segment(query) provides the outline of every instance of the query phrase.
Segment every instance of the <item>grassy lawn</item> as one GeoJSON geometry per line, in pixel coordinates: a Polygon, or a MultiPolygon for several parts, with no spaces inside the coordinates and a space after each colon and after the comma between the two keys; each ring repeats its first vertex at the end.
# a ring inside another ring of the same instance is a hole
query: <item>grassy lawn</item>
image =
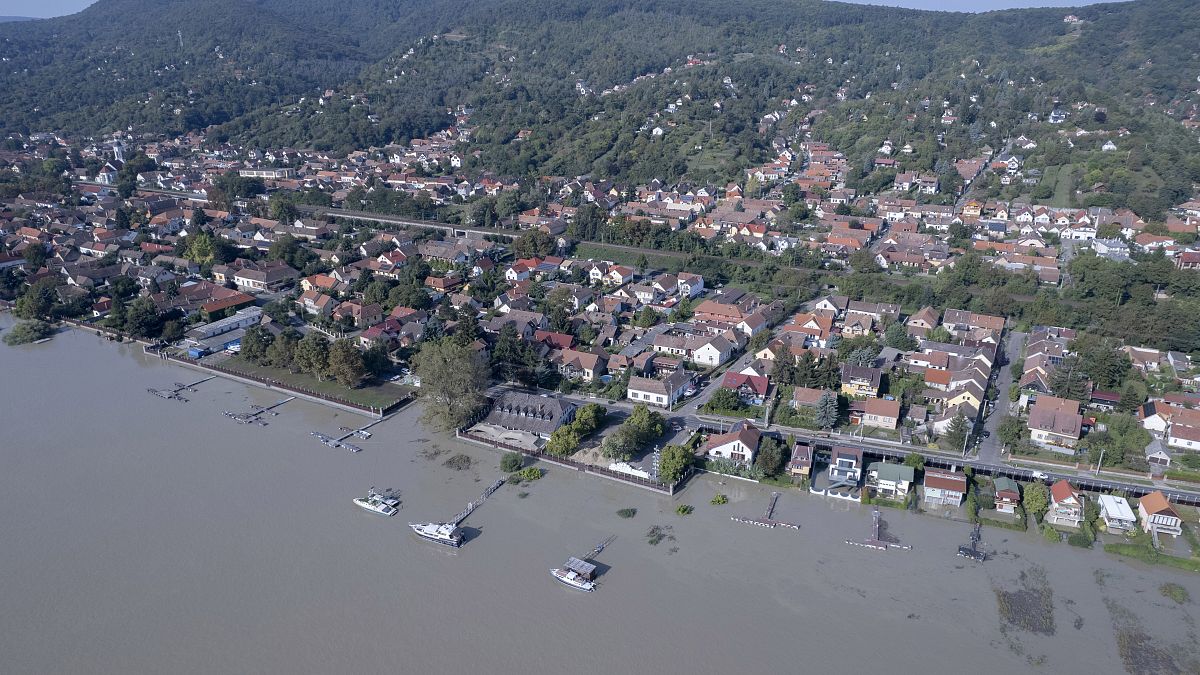
{"type": "Polygon", "coordinates": [[[1072,165],[1068,164],[1058,168],[1051,205],[1064,208],[1070,206],[1070,199],[1074,185],[1074,181],[1072,175],[1072,165]]]}
{"type": "Polygon", "coordinates": [[[757,419],[762,417],[764,411],[762,406],[747,406],[738,410],[731,410],[712,408],[706,403],[699,408],[700,412],[711,415],[741,418],[750,418],[757,419]]]}
{"type": "Polygon", "coordinates": [[[1156,551],[1148,544],[1132,544],[1114,543],[1103,546],[1106,552],[1137,559],[1148,564],[1163,565],[1193,572],[1200,573],[1200,561],[1195,558],[1181,558],[1163,554],[1156,551]]]}
{"type": "Polygon", "coordinates": [[[292,373],[286,370],[268,366],[261,366],[250,363],[238,355],[218,364],[225,368],[248,375],[276,380],[290,386],[342,399],[356,404],[374,407],[387,407],[394,403],[407,393],[407,389],[390,383],[370,384],[357,389],[350,389],[334,381],[319,381],[311,375],[292,373]]]}
{"type": "MultiPolygon", "coordinates": [[[[574,254],[577,258],[586,259],[603,259],[618,264],[636,267],[640,254],[619,249],[612,248],[602,244],[591,242],[582,242],[576,245],[574,254]]],[[[675,259],[671,257],[655,255],[647,252],[646,259],[650,266],[657,268],[668,268],[675,259]]]]}

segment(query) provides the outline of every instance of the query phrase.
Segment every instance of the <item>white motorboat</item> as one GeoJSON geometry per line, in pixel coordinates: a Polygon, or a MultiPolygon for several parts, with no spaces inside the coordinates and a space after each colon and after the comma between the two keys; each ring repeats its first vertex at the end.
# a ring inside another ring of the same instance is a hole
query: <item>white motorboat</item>
{"type": "Polygon", "coordinates": [[[386,516],[394,516],[398,511],[392,506],[370,496],[367,498],[354,498],[353,502],[357,505],[366,510],[386,516]]]}
{"type": "Polygon", "coordinates": [[[462,530],[452,523],[409,523],[410,528],[419,536],[432,541],[457,548],[461,546],[464,539],[462,530]]]}

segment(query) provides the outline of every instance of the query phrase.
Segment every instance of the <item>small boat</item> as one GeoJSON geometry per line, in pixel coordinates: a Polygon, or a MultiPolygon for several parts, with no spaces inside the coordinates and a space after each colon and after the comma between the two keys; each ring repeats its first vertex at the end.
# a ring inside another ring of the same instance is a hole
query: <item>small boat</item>
{"type": "Polygon", "coordinates": [[[562,567],[550,570],[551,574],[563,584],[575,589],[590,592],[595,589],[595,583],[593,579],[596,567],[592,564],[571,556],[562,567]]]}
{"type": "Polygon", "coordinates": [[[396,498],[390,491],[386,494],[377,492],[372,486],[368,492],[368,499],[373,499],[394,508],[398,508],[401,502],[400,499],[396,498]]]}
{"type": "Polygon", "coordinates": [[[398,511],[392,506],[370,496],[366,498],[354,498],[353,502],[357,505],[366,510],[386,516],[394,516],[398,511]]]}
{"type": "Polygon", "coordinates": [[[420,537],[442,544],[457,548],[461,546],[464,539],[462,530],[452,523],[409,523],[410,528],[420,537]]]}

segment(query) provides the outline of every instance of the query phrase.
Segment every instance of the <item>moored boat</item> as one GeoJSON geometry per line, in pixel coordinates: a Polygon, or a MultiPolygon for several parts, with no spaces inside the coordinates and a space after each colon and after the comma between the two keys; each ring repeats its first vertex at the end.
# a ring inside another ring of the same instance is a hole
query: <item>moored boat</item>
{"type": "Polygon", "coordinates": [[[392,516],[396,514],[396,508],[370,496],[366,498],[354,498],[353,502],[357,505],[366,510],[386,516],[392,516]]]}
{"type": "Polygon", "coordinates": [[[461,529],[452,523],[409,523],[410,528],[420,537],[442,544],[457,548],[462,545],[464,538],[461,529]]]}
{"type": "Polygon", "coordinates": [[[596,567],[592,564],[571,556],[561,568],[555,568],[550,571],[552,575],[563,584],[575,589],[590,592],[595,589],[594,575],[596,567]]]}

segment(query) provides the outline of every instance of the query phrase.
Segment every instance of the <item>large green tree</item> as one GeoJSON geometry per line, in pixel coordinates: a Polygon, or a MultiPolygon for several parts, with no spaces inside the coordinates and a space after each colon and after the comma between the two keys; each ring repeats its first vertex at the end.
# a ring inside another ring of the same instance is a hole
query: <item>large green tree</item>
{"type": "Polygon", "coordinates": [[[424,343],[413,361],[415,372],[422,380],[421,394],[424,401],[424,420],[443,430],[455,429],[467,423],[483,404],[488,380],[488,367],[482,355],[477,351],[450,338],[424,343]]]}

